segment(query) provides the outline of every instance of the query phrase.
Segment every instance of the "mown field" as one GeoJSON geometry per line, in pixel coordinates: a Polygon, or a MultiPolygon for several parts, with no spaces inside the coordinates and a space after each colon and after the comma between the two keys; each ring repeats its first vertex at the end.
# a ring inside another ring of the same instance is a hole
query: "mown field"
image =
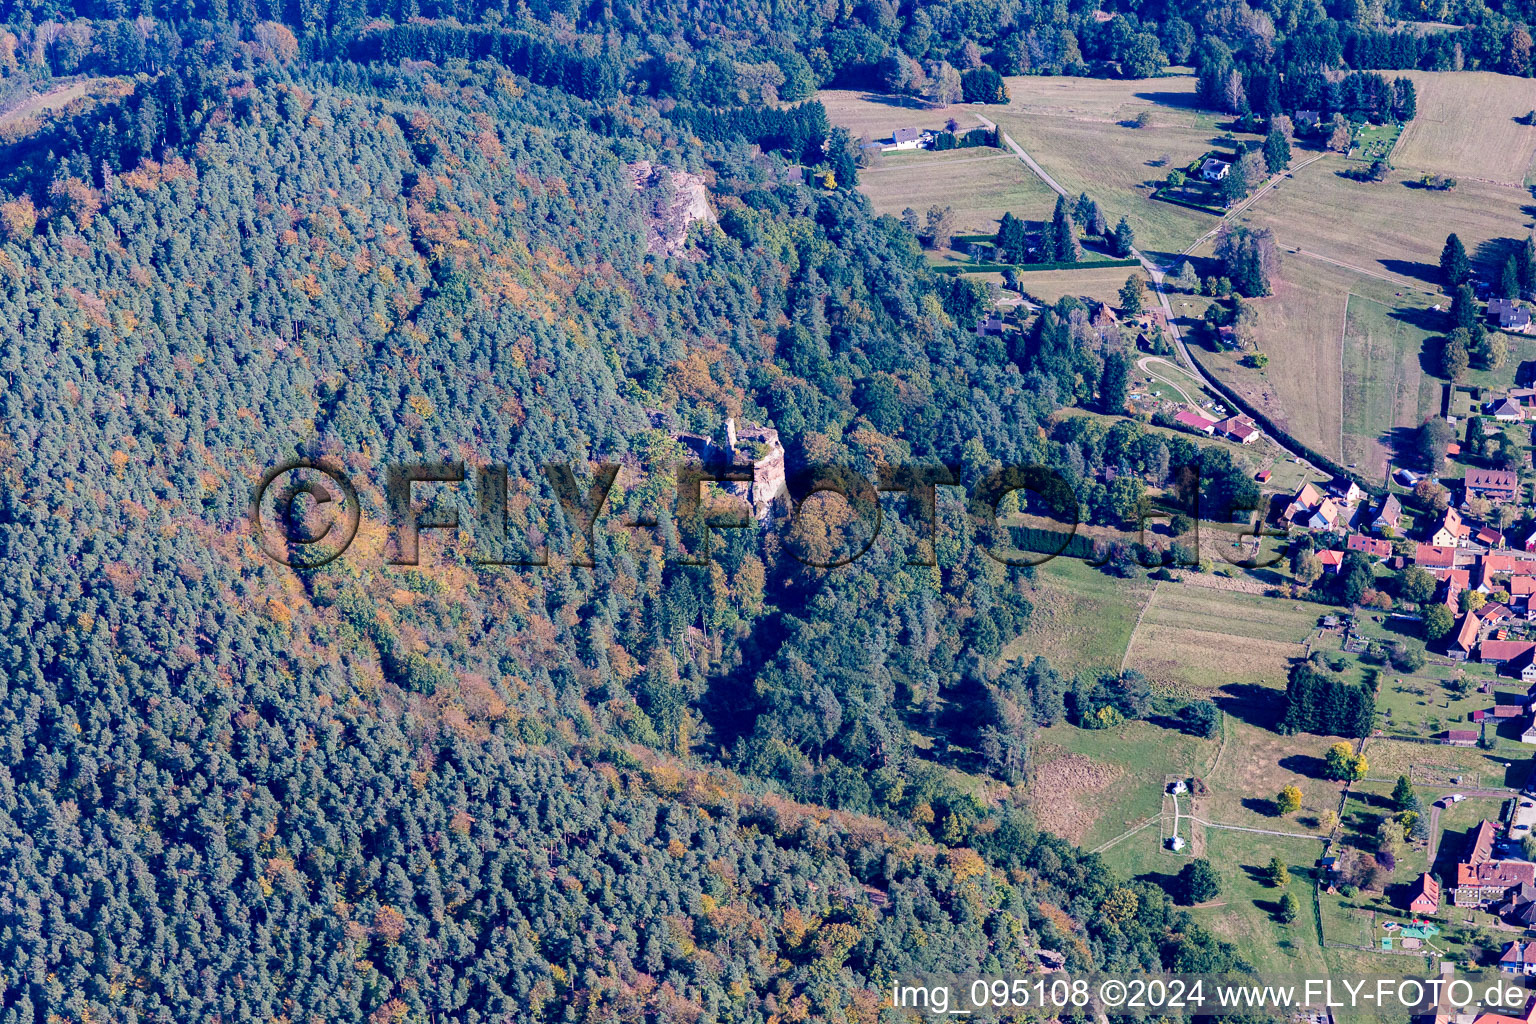
{"type": "MultiPolygon", "coordinates": [[[[1421,326],[1434,320],[1417,303],[1395,308],[1386,302],[1352,293],[1347,296],[1343,340],[1342,404],[1343,412],[1343,462],[1356,466],[1370,478],[1384,482],[1392,454],[1391,431],[1411,428],[1440,411],[1443,382],[1432,374],[1437,370],[1430,332],[1421,326]]],[[[1411,295],[1404,295],[1398,302],[1411,302],[1411,295]]]]}
{"type": "MultiPolygon", "coordinates": [[[[1511,239],[1529,229],[1522,208],[1530,199],[1524,190],[1468,179],[1449,193],[1417,188],[1418,173],[1396,172],[1382,183],[1357,183],[1338,174],[1350,164],[1335,154],[1300,169],[1236,218],[1252,227],[1272,229],[1281,248],[1282,265],[1271,296],[1259,300],[1259,345],[1270,361],[1262,372],[1244,367],[1228,353],[1201,354],[1209,367],[1296,436],[1347,465],[1352,462],[1379,479],[1389,453],[1392,430],[1415,426],[1426,413],[1438,410],[1432,361],[1418,359],[1425,338],[1438,334],[1444,323],[1429,307],[1447,302],[1438,285],[1438,257],[1448,233],[1458,233],[1481,272],[1491,275],[1511,239]],[[1361,388],[1367,380],[1396,380],[1395,388],[1361,388]]],[[[1514,352],[1508,366],[1494,377],[1507,385],[1519,362],[1514,352]]],[[[1209,243],[1198,252],[1210,255],[1209,243]]]]}
{"type": "Polygon", "coordinates": [[[951,117],[968,128],[977,123],[966,105],[953,105],[947,108],[930,107],[921,99],[876,93],[866,90],[822,90],[815,96],[826,108],[830,124],[847,127],[856,139],[866,136],[872,139],[888,138],[896,128],[915,127],[921,129],[942,129],[951,117]]]}
{"type": "Polygon", "coordinates": [[[1004,649],[1004,657],[1027,663],[1037,656],[1044,656],[1061,674],[1069,676],[1083,670],[1102,668],[1119,669],[1139,613],[1156,584],[1146,581],[1126,581],[1112,576],[1077,559],[1057,557],[1037,567],[1033,593],[1028,596],[1035,607],[1027,629],[1004,649]]]}
{"type": "Polygon", "coordinates": [[[869,197],[876,212],[898,215],[909,206],[922,218],[933,205],[950,206],[955,212],[957,233],[993,233],[1004,211],[1031,221],[1050,218],[1056,195],[1013,155],[989,148],[972,148],[942,152],[904,152],[881,155],[876,163],[859,171],[859,189],[869,197]],[[935,189],[936,182],[943,182],[943,188],[935,189]]]}
{"type": "Polygon", "coordinates": [[[1141,670],[1162,689],[1188,694],[1209,693],[1233,684],[1284,687],[1290,659],[1302,656],[1301,642],[1315,626],[1322,609],[1318,606],[1178,583],[1160,583],[1148,603],[1131,639],[1125,662],[1127,667],[1141,670]]]}
{"type": "Polygon", "coordinates": [[[989,106],[976,108],[999,125],[1070,193],[1086,191],[1098,201],[1111,223],[1125,215],[1136,232],[1138,247],[1151,254],[1175,254],[1218,224],[1216,216],[1150,199],[1152,188],[1172,169],[1181,168],[1218,145],[1224,118],[1194,106],[1195,78],[1191,75],[1173,75],[1159,79],[1120,81],[1030,76],[1007,79],[1011,102],[1005,107],[989,106]],[[1136,127],[1134,121],[1144,113],[1151,119],[1147,127],[1136,127]]]}
{"type": "MultiPolygon", "coordinates": [[[[1132,721],[1110,730],[1086,730],[1064,723],[1039,731],[1032,750],[1032,771],[1029,793],[1031,809],[1043,826],[1090,849],[1119,835],[1160,812],[1165,774],[1199,776],[1209,768],[1219,746],[1216,740],[1198,738],[1143,721],[1132,721]]],[[[1155,847],[1158,833],[1156,825],[1132,839],[1150,835],[1155,847]]]]}
{"type": "Polygon", "coordinates": [[[1486,72],[1428,72],[1400,71],[1414,81],[1417,91],[1417,116],[1406,128],[1393,154],[1393,161],[1401,168],[1469,178],[1480,178],[1516,186],[1525,184],[1536,155],[1536,127],[1522,125],[1516,121],[1536,105],[1530,80],[1486,72]]]}

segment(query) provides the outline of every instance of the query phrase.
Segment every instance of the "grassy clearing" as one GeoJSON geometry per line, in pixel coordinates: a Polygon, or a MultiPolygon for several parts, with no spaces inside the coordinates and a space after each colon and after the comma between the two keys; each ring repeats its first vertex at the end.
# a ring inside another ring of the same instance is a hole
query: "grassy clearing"
{"type": "Polygon", "coordinates": [[[1004,657],[1028,662],[1038,655],[1044,656],[1059,672],[1068,675],[1093,668],[1119,668],[1143,604],[1151,594],[1154,585],[1145,581],[1126,581],[1108,575],[1080,561],[1060,556],[1036,568],[1035,592],[1029,595],[1035,607],[1027,629],[1004,650],[1004,657]]]}
{"type": "Polygon", "coordinates": [[[1085,191],[1097,200],[1111,225],[1125,215],[1136,233],[1138,247],[1153,253],[1175,253],[1183,250],[1216,224],[1216,216],[1152,200],[1149,194],[1171,169],[1180,168],[1212,148],[1213,137],[1211,129],[1172,124],[1147,128],[1122,127],[1108,119],[1024,116],[1005,110],[987,113],[1071,194],[1085,191]],[[1169,163],[1159,163],[1166,155],[1169,163]]]}
{"type": "Polygon", "coordinates": [[[1533,107],[1530,81],[1489,72],[1431,72],[1399,71],[1414,81],[1417,91],[1417,115],[1405,130],[1394,155],[1394,162],[1402,168],[1469,178],[1477,177],[1519,186],[1523,183],[1536,155],[1536,127],[1524,126],[1515,121],[1533,107]]]}
{"type": "Polygon", "coordinates": [[[869,197],[877,213],[898,215],[908,206],[923,216],[932,205],[950,205],[956,214],[957,233],[993,233],[1003,213],[1009,211],[1027,220],[1048,220],[1054,205],[1055,194],[1012,154],[985,147],[932,153],[928,152],[894,153],[882,156],[877,164],[860,170],[859,189],[869,197]]]}
{"type": "Polygon", "coordinates": [[[1383,125],[1366,125],[1354,135],[1350,158],[1366,163],[1379,159],[1388,159],[1402,131],[1402,126],[1394,122],[1383,125]]]}
{"type": "Polygon", "coordinates": [[[1341,738],[1306,735],[1281,737],[1268,729],[1279,713],[1284,698],[1278,691],[1267,697],[1249,691],[1217,701],[1226,709],[1226,743],[1218,765],[1206,781],[1211,792],[1195,800],[1196,814],[1207,821],[1285,832],[1322,834],[1318,819],[1328,810],[1337,810],[1342,784],[1321,779],[1324,753],[1341,738]],[[1277,815],[1272,802],[1285,785],[1294,785],[1303,792],[1302,808],[1290,817],[1277,815]]]}
{"type": "Polygon", "coordinates": [[[865,90],[821,90],[816,97],[826,108],[830,123],[848,128],[856,139],[867,136],[871,139],[889,138],[896,128],[915,127],[921,129],[942,129],[951,117],[967,128],[976,124],[966,105],[955,105],[948,108],[930,107],[920,99],[875,93],[865,90]]]}
{"type": "Polygon", "coordinates": [[[1011,102],[1005,107],[977,108],[987,112],[1002,111],[1007,113],[1058,117],[1111,123],[1130,122],[1145,111],[1150,114],[1154,126],[1167,125],[1214,130],[1220,116],[1199,108],[1196,102],[1197,78],[1192,74],[1173,74],[1158,79],[1127,80],[1057,76],[1019,76],[1006,79],[1011,102]]]}
{"type": "Polygon", "coordinates": [[[1315,606],[1181,584],[1162,583],[1157,588],[1142,615],[1127,651],[1126,666],[1143,672],[1163,689],[1179,692],[1211,692],[1232,684],[1284,687],[1289,660],[1303,654],[1300,643],[1316,624],[1319,609],[1315,606]]]}
{"type": "MultiPolygon", "coordinates": [[[[1390,445],[1393,428],[1412,428],[1441,409],[1442,382],[1432,375],[1433,359],[1428,342],[1432,334],[1422,326],[1431,320],[1417,304],[1396,308],[1383,301],[1351,293],[1347,298],[1343,340],[1343,452],[1345,464],[1356,464],[1371,478],[1384,481],[1392,452],[1390,445]]],[[[1393,301],[1409,301],[1410,295],[1393,301]]]]}
{"type": "Polygon", "coordinates": [[[1314,866],[1323,848],[1320,842],[1208,829],[1206,839],[1206,856],[1217,866],[1222,878],[1222,891],[1215,904],[1192,909],[1193,916],[1220,937],[1234,944],[1241,955],[1257,968],[1278,974],[1292,973],[1322,976],[1326,971],[1322,948],[1318,942],[1312,904],[1314,866]],[[1288,888],[1302,908],[1302,913],[1289,925],[1279,923],[1275,915],[1283,890],[1270,886],[1263,876],[1271,858],[1279,856],[1292,872],[1288,888]]]}
{"type": "MultiPolygon", "coordinates": [[[[1240,220],[1272,229],[1285,251],[1298,248],[1388,278],[1393,284],[1434,293],[1439,291],[1438,256],[1448,233],[1457,232],[1475,261],[1482,260],[1484,269],[1491,271],[1497,259],[1487,242],[1516,235],[1529,194],[1520,189],[1468,179],[1451,192],[1436,192],[1417,187],[1417,175],[1399,171],[1380,183],[1356,182],[1338,173],[1354,166],[1338,154],[1330,154],[1303,168],[1244,212],[1240,220]]],[[[1300,260],[1287,257],[1287,268],[1300,260]]]]}
{"type": "Polygon", "coordinates": [[[89,97],[100,100],[119,97],[132,90],[133,81],[104,77],[100,78],[81,78],[27,98],[0,115],[0,140],[13,141],[31,133],[51,115],[89,97]]]}
{"type": "Polygon", "coordinates": [[[1065,296],[1082,297],[1115,305],[1119,303],[1118,292],[1129,276],[1136,276],[1147,282],[1144,272],[1137,268],[1125,267],[1111,267],[1078,270],[1032,271],[1020,275],[1021,284],[1028,295],[1042,303],[1052,303],[1065,296]]]}
{"type": "MultiPolygon", "coordinates": [[[[1160,811],[1165,774],[1197,775],[1205,771],[1215,754],[1217,742],[1174,731],[1143,721],[1132,721],[1110,730],[1086,730],[1064,723],[1040,731],[1035,741],[1029,803],[1044,827],[1073,839],[1087,848],[1103,843],[1160,811]]],[[[1126,842],[1138,841],[1150,833],[1155,847],[1157,834],[1155,826],[1126,842]]]]}
{"type": "Polygon", "coordinates": [[[1263,372],[1243,367],[1233,353],[1199,353],[1202,363],[1288,431],[1336,460],[1341,456],[1342,401],[1338,383],[1341,379],[1343,325],[1348,291],[1358,276],[1326,265],[1292,259],[1284,264],[1281,276],[1274,282],[1274,295],[1256,302],[1260,313],[1258,346],[1270,359],[1263,372]]]}

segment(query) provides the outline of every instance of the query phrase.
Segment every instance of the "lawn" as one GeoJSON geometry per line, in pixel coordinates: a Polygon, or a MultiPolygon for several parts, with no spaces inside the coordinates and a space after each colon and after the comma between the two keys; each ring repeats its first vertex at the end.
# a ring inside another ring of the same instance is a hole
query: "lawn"
{"type": "Polygon", "coordinates": [[[1218,869],[1222,883],[1221,893],[1213,903],[1191,910],[1194,917],[1221,938],[1234,944],[1239,954],[1258,969],[1270,975],[1296,975],[1327,976],[1322,947],[1318,943],[1312,896],[1315,864],[1323,849],[1320,842],[1208,829],[1206,840],[1206,855],[1218,869]],[[1278,857],[1288,865],[1291,877],[1289,887],[1302,911],[1291,924],[1280,924],[1275,915],[1282,892],[1268,883],[1265,872],[1272,857],[1278,857]]]}
{"type": "MultiPolygon", "coordinates": [[[[1063,723],[1038,731],[1031,756],[1030,807],[1042,826],[1089,849],[1114,837],[1160,811],[1165,774],[1197,776],[1208,770],[1219,746],[1216,740],[1199,738],[1143,721],[1129,721],[1114,729],[1087,730],[1063,723]]],[[[1141,842],[1147,835],[1155,848],[1158,831],[1155,826],[1125,842],[1141,842]]]]}
{"type": "Polygon", "coordinates": [[[1365,125],[1355,133],[1350,156],[1354,159],[1368,164],[1377,159],[1388,159],[1402,131],[1402,126],[1393,122],[1382,125],[1365,125]]]}
{"type": "Polygon", "coordinates": [[[1212,692],[1233,684],[1284,687],[1290,659],[1303,655],[1301,644],[1326,609],[1320,606],[1177,583],[1160,583],[1143,612],[1126,654],[1126,666],[1142,671],[1163,690],[1191,694],[1212,692]]]}
{"type": "Polygon", "coordinates": [[[1415,84],[1417,91],[1417,114],[1404,131],[1393,160],[1401,168],[1465,178],[1478,177],[1519,187],[1524,184],[1536,154],[1536,127],[1521,125],[1516,120],[1535,106],[1530,81],[1489,72],[1431,72],[1403,71],[1415,84]]]}
{"type": "Polygon", "coordinates": [[[1144,272],[1134,267],[1106,267],[1077,270],[1028,271],[1019,275],[1020,285],[1028,296],[1041,303],[1052,303],[1065,296],[1083,297],[1095,301],[1119,305],[1119,291],[1129,276],[1141,277],[1145,285],[1146,279],[1144,272]]]}
{"type": "Polygon", "coordinates": [[[1149,581],[1127,581],[1109,575],[1077,559],[1057,557],[1035,568],[1034,592],[1029,595],[1034,607],[1027,629],[1004,649],[1004,657],[1028,662],[1038,655],[1043,656],[1063,675],[1070,676],[1080,671],[1099,668],[1119,669],[1140,610],[1155,586],[1149,581]]]}
{"type": "Polygon", "coordinates": [[[1432,321],[1412,294],[1393,299],[1400,307],[1362,294],[1348,294],[1343,335],[1343,462],[1357,465],[1369,479],[1384,481],[1392,454],[1393,431],[1410,429],[1440,411],[1443,382],[1431,374],[1436,368],[1429,340],[1433,335],[1422,326],[1432,321]]]}
{"type": "Polygon", "coordinates": [[[1283,705],[1282,694],[1249,693],[1242,699],[1228,698],[1217,701],[1226,711],[1226,741],[1215,769],[1206,778],[1209,792],[1194,801],[1197,816],[1209,822],[1285,832],[1323,835],[1318,819],[1327,811],[1337,811],[1342,784],[1322,779],[1326,750],[1342,738],[1302,734],[1284,738],[1269,729],[1283,705]],[[1301,810],[1287,818],[1276,813],[1273,803],[1281,788],[1294,784],[1303,794],[1301,810]]]}
{"type": "Polygon", "coordinates": [[[1056,195],[1012,154],[989,148],[971,148],[941,152],[905,152],[882,155],[876,164],[859,170],[859,189],[868,196],[877,213],[898,215],[909,206],[922,217],[932,205],[948,205],[955,211],[956,234],[994,233],[1004,211],[1029,221],[1049,220],[1056,195]]]}

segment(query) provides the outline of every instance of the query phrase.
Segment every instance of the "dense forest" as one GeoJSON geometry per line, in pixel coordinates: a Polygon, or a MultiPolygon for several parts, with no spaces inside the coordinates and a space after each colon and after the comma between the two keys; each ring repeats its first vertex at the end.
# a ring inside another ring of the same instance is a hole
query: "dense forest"
{"type": "Polygon", "coordinates": [[[919,970],[1027,970],[1042,946],[1086,964],[1234,966],[1235,958],[1150,884],[1128,882],[1033,826],[1015,797],[980,794],[958,776],[1023,780],[1029,732],[1043,723],[1151,713],[1145,682],[1132,675],[1061,679],[1045,664],[1004,669],[996,657],[1031,615],[1031,571],[986,556],[997,529],[946,501],[933,540],[899,507],[854,571],[807,566],[857,540],[858,523],[829,514],[802,530],[720,531],[710,566],[682,565],[690,524],[672,520],[679,431],[719,435],[726,415],[777,426],[794,462],[950,464],[969,483],[1004,464],[1051,463],[1082,488],[1085,518],[1111,522],[1143,487],[1167,484],[1201,449],[1139,427],[1047,418],[1095,391],[1101,342],[1080,305],[1066,301],[1024,350],[972,331],[980,302],[972,284],[935,278],[900,220],[872,217],[858,193],[786,184],[774,161],[727,141],[706,145],[647,105],[596,106],[512,77],[497,66],[371,71],[348,62],[292,72],[169,71],[10,145],[0,206],[4,392],[0,713],[1,942],[5,975],[0,1021],[232,1018],[615,1020],[640,1011],[705,1020],[873,1020],[874,990],[919,970]],[[521,572],[476,563],[473,541],[429,536],[420,568],[383,558],[384,466],[426,460],[509,465],[511,536],[540,538],[556,564],[521,572]],[[360,484],[370,526],[347,559],[297,572],[262,557],[244,526],[252,481],[294,455],[337,459],[360,484]],[[633,183],[639,159],[706,174],[721,213],[673,257],[645,251],[656,207],[633,183]],[[577,542],[540,465],[624,465],[588,569],[571,564],[577,542]],[[917,728],[940,741],[930,753],[913,746],[917,728]]]}
{"type": "MultiPolygon", "coordinates": [[[[1431,11],[1467,26],[1410,48],[1366,41],[1383,10],[1229,6],[1127,8],[1102,21],[1089,8],[1003,2],[938,5],[271,5],[0,5],[4,103],[55,76],[123,74],[121,91],[0,143],[0,579],[0,1024],[188,1019],[876,1021],[881,987],[923,971],[1020,973],[1050,948],[1077,966],[1221,971],[1245,966],[1153,883],[1127,880],[1032,823],[1021,798],[1033,731],[1063,720],[1087,729],[1168,712],[1208,730],[1209,706],[1167,707],[1137,672],[1060,673],[1001,657],[1040,600],[1032,569],[990,513],[910,487],[884,497],[881,531],[835,502],[793,519],[780,502],[760,529],[716,529],[707,565],[697,518],[675,513],[684,436],[723,437],[727,418],[777,429],[791,465],[837,464],[873,481],[892,465],[925,465],[974,493],[1003,466],[1047,466],[1076,501],[1014,491],[1000,504],[1102,525],[1133,522],[1152,493],[1191,516],[1231,520],[1258,499],[1249,474],[1223,451],[1128,421],[1056,415],[1065,406],[1121,412],[1126,337],[1069,298],[1010,336],[978,333],[986,289],[931,273],[911,226],[873,213],[854,185],[853,142],[810,97],[821,84],[900,84],[961,72],[1141,74],[1195,58],[1227,107],[1264,113],[1264,68],[1459,66],[1529,72],[1509,55],[1529,8],[1431,11]],[[334,460],[359,485],[366,527],[346,559],[295,571],[264,557],[246,529],[253,481],[290,457],[334,460]],[[387,557],[386,468],[424,462],[508,466],[507,537],[471,534],[477,483],[426,492],[437,511],[465,508],[463,535],[431,531],[415,568],[387,557]],[[620,467],[590,551],[542,467],[620,467]],[[671,190],[697,184],[719,216],[695,220],[676,252],[647,243],[674,215],[671,190]],[[547,569],[489,565],[493,561],[542,548],[547,569]],[[814,188],[794,171],[803,162],[828,171],[814,188]],[[868,546],[854,566],[817,568],[868,546]]],[[[1328,75],[1321,110],[1404,102],[1390,85],[1328,75]]],[[[1180,551],[1089,550],[1105,571],[1132,575],[1180,551]]]]}

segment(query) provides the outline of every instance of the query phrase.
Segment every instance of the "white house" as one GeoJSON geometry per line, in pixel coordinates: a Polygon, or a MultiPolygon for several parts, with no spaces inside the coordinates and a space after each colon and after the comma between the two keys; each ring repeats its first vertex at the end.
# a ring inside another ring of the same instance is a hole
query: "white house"
{"type": "Polygon", "coordinates": [[[1200,175],[1206,182],[1219,182],[1227,177],[1231,169],[1231,164],[1213,157],[1206,159],[1201,168],[1200,175]]]}

